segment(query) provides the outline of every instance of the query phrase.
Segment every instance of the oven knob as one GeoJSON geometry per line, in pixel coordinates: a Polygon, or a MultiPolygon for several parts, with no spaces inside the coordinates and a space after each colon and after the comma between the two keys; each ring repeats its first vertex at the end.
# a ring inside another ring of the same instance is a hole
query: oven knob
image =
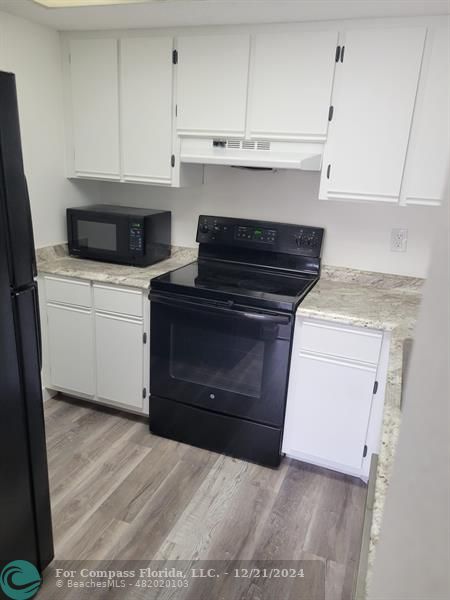
{"type": "Polygon", "coordinates": [[[215,398],[215,394],[212,393],[209,395],[210,399],[214,400],[215,398]]]}
{"type": "Polygon", "coordinates": [[[207,234],[209,232],[209,228],[207,224],[205,223],[200,226],[201,233],[207,234]]]}

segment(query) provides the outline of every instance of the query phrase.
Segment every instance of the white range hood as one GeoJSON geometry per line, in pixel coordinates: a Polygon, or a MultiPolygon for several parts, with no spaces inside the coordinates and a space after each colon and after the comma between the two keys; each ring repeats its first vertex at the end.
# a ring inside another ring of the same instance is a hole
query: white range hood
{"type": "Polygon", "coordinates": [[[323,145],[316,143],[286,142],[267,140],[249,140],[234,138],[203,138],[183,137],[180,141],[180,154],[182,163],[210,164],[261,168],[307,170],[312,171],[320,171],[322,161],[323,145]]]}

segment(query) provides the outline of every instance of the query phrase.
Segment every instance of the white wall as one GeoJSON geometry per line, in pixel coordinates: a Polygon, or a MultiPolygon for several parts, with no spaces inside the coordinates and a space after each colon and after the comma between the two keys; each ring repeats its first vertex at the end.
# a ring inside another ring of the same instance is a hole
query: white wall
{"type": "Polygon", "coordinates": [[[71,183],[64,176],[64,146],[61,55],[59,34],[55,31],[0,11],[0,69],[16,73],[23,150],[25,167],[29,188],[36,246],[43,246],[67,239],[65,228],[65,207],[95,201],[97,197],[98,184],[94,182],[71,183]]]}
{"type": "Polygon", "coordinates": [[[192,188],[170,189],[128,184],[105,183],[101,185],[101,201],[107,203],[124,204],[172,210],[173,224],[172,233],[174,245],[195,246],[196,223],[199,214],[206,214],[282,221],[326,227],[326,234],[323,259],[326,264],[423,277],[426,273],[435,228],[439,220],[439,211],[434,207],[407,207],[336,202],[318,200],[319,173],[285,171],[273,172],[255,172],[227,167],[205,167],[205,185],[192,188]],[[400,227],[409,229],[408,249],[406,253],[390,252],[390,229],[400,227]]]}
{"type": "Polygon", "coordinates": [[[393,474],[388,491],[380,538],[376,551],[373,579],[369,591],[369,600],[442,600],[450,598],[450,492],[449,469],[450,460],[449,401],[449,210],[440,209],[441,226],[434,242],[434,253],[416,330],[413,350],[407,378],[402,422],[393,474]]]}

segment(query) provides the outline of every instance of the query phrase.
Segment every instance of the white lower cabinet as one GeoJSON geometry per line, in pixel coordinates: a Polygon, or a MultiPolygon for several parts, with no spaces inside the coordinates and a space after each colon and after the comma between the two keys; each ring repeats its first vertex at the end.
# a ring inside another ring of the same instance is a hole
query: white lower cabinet
{"type": "Polygon", "coordinates": [[[47,308],[48,342],[48,352],[50,381],[53,386],[90,396],[95,395],[94,344],[93,319],[91,310],[85,308],[48,303],[47,308]]]}
{"type": "Polygon", "coordinates": [[[141,321],[119,316],[96,312],[95,317],[97,388],[97,394],[100,399],[129,405],[142,410],[144,385],[143,380],[144,375],[143,368],[143,325],[141,321]]]}
{"type": "Polygon", "coordinates": [[[378,452],[386,376],[388,339],[379,331],[342,326],[324,321],[305,319],[297,319],[292,355],[283,444],[283,452],[294,458],[367,479],[371,454],[378,452]]]}
{"type": "Polygon", "coordinates": [[[45,337],[47,350],[44,355],[44,371],[47,375],[46,387],[99,402],[140,413],[148,413],[149,367],[148,333],[149,323],[149,302],[144,291],[111,285],[98,284],[74,279],[44,276],[43,297],[47,327],[45,337]]]}

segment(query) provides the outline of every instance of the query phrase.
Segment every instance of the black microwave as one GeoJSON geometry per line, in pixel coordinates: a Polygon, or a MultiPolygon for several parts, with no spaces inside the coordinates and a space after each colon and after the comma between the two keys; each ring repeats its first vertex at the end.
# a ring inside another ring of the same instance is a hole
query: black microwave
{"type": "Polygon", "coordinates": [[[138,266],[147,266],[169,257],[171,252],[171,211],[105,205],[93,205],[67,209],[67,226],[69,254],[78,257],[138,266]]]}

